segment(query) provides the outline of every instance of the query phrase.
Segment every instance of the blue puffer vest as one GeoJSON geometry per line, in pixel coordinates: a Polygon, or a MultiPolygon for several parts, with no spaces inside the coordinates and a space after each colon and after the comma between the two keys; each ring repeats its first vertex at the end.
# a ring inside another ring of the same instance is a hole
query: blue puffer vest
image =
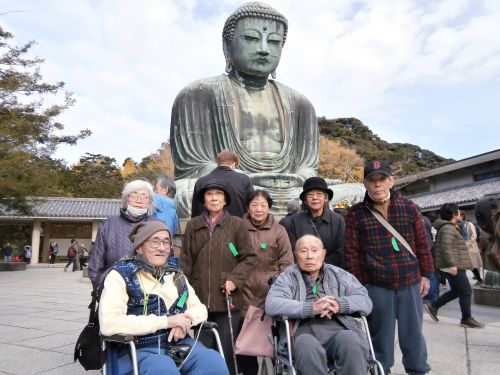
{"type": "MultiPolygon", "coordinates": [[[[134,258],[125,258],[116,263],[113,267],[123,278],[126,284],[127,292],[129,297],[127,315],[142,315],[144,306],[144,296],[137,273],[146,266],[134,258]]],[[[177,271],[174,276],[174,280],[179,296],[168,310],[164,301],[155,294],[149,295],[147,305],[148,314],[153,314],[159,316],[172,316],[178,314],[184,313],[186,309],[186,305],[185,301],[189,298],[189,294],[185,277],[180,269],[176,268],[177,271]]],[[[137,337],[136,344],[138,348],[142,347],[157,346],[158,343],[162,349],[168,346],[167,340],[170,329],[163,329],[147,335],[137,337]]],[[[169,260],[169,265],[172,265],[173,261],[169,260]]]]}

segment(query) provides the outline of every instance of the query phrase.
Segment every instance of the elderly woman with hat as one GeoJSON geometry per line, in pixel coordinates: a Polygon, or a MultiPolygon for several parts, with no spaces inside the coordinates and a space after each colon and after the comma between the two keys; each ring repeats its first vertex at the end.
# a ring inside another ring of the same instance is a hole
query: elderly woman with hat
{"type": "Polygon", "coordinates": [[[300,198],[306,210],[291,216],[287,231],[293,250],[298,239],[307,234],[311,234],[321,239],[327,251],[325,262],[339,267],[344,268],[344,256],[343,249],[345,222],[342,216],[332,211],[329,207],[328,202],[333,198],[333,191],[329,189],[325,179],[318,177],[311,177],[305,181],[300,198]]]}
{"type": "MultiPolygon", "coordinates": [[[[192,326],[204,322],[207,317],[207,309],[201,302],[180,269],[172,266],[171,235],[165,224],[160,221],[140,222],[134,226],[129,235],[133,247],[134,255],[123,259],[113,265],[105,280],[99,308],[99,319],[101,333],[106,336],[117,335],[131,335],[136,337],[136,342],[139,370],[141,374],[228,374],[227,367],[219,353],[205,347],[191,338],[188,333],[192,326]],[[181,349],[189,354],[178,370],[176,363],[176,352],[181,349]]],[[[119,374],[129,374],[133,370],[126,346],[122,345],[111,349],[117,358],[113,365],[119,374]]]]}
{"type": "Polygon", "coordinates": [[[231,373],[235,373],[231,340],[231,329],[228,319],[227,305],[235,305],[231,314],[232,318],[232,330],[236,331],[240,319],[237,311],[241,308],[242,299],[240,294],[246,279],[253,268],[253,264],[256,256],[251,243],[246,225],[242,219],[227,213],[225,206],[231,202],[224,180],[210,179],[200,188],[197,199],[204,204],[205,209],[202,214],[190,220],[186,226],[181,254],[181,264],[186,275],[200,299],[208,307],[208,319],[217,323],[226,360],[231,373]],[[233,303],[227,303],[226,297],[231,298],[233,303]]]}
{"type": "Polygon", "coordinates": [[[127,237],[130,231],[135,224],[152,220],[159,220],[151,216],[155,209],[153,197],[153,187],[149,182],[142,180],[135,180],[126,184],[122,192],[122,206],[118,215],[109,218],[101,223],[94,243],[89,254],[89,264],[88,266],[89,276],[95,288],[101,284],[103,280],[103,273],[121,258],[128,255],[132,255],[132,245],[127,237]]]}

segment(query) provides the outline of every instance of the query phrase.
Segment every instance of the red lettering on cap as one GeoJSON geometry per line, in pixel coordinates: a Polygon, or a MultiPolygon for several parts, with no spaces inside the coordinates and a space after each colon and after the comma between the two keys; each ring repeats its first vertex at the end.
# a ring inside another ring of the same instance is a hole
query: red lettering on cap
{"type": "Polygon", "coordinates": [[[373,161],[373,167],[374,169],[378,169],[382,166],[381,165],[379,161],[375,161],[374,163],[373,161]]]}

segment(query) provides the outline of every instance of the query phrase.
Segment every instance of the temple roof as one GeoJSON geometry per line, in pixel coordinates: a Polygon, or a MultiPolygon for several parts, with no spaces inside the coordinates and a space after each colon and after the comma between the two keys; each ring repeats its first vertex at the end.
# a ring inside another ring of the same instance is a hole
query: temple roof
{"type": "Polygon", "coordinates": [[[0,205],[0,218],[62,218],[87,219],[104,219],[118,214],[121,207],[121,199],[93,198],[79,198],[57,197],[48,197],[46,198],[29,198],[33,203],[33,209],[31,215],[20,214],[12,210],[5,210],[0,205]]]}
{"type": "Polygon", "coordinates": [[[436,209],[440,207],[445,203],[455,203],[462,206],[465,205],[473,205],[487,194],[500,193],[500,178],[493,178],[495,179],[486,180],[448,188],[409,196],[407,198],[411,200],[419,206],[423,210],[436,209]]]}

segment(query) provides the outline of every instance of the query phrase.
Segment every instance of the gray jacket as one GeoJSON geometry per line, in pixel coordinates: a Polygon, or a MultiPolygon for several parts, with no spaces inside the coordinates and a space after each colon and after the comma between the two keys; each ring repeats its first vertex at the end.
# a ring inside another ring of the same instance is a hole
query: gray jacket
{"type": "MultiPolygon", "coordinates": [[[[365,316],[371,313],[372,307],[372,302],[365,287],[351,274],[341,268],[325,263],[324,268],[323,286],[327,295],[332,296],[339,302],[340,311],[337,317],[342,324],[347,328],[355,332],[359,335],[363,342],[367,342],[366,335],[362,332],[359,324],[351,315],[357,313],[365,316]]],[[[272,285],[266,299],[265,308],[266,314],[275,317],[286,317],[289,319],[306,319],[314,317],[313,308],[314,302],[310,302],[306,301],[307,290],[300,270],[297,265],[292,265],[281,274],[272,285]]]]}
{"type": "Polygon", "coordinates": [[[134,218],[128,215],[123,207],[120,211],[120,215],[114,216],[102,222],[98,230],[96,238],[89,255],[89,262],[88,266],[89,276],[95,289],[103,280],[102,276],[107,269],[124,256],[132,255],[133,251],[133,246],[131,241],[129,240],[128,235],[131,229],[136,223],[144,221],[155,221],[160,219],[151,217],[146,214],[134,218]]]}

